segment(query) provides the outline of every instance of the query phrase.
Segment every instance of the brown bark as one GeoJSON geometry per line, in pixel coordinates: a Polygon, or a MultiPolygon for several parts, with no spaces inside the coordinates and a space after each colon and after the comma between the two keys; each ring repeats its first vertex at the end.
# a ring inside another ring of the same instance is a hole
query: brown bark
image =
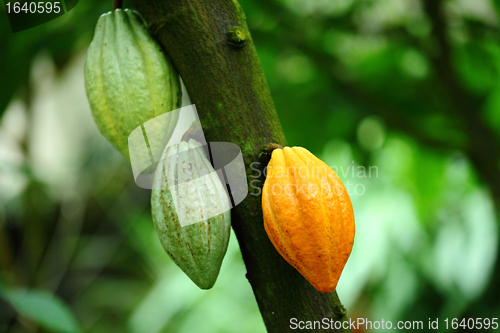
{"type": "MultiPolygon", "coordinates": [[[[293,268],[279,255],[268,239],[263,226],[260,190],[264,180],[263,176],[258,174],[267,164],[269,156],[265,151],[266,144],[275,143],[282,145],[286,143],[264,75],[246,23],[244,14],[237,2],[229,0],[212,1],[208,0],[174,0],[166,1],[152,0],[146,1],[132,0],[133,5],[144,17],[150,26],[150,30],[169,54],[182,77],[192,101],[196,105],[207,141],[233,142],[241,147],[246,167],[250,193],[242,203],[232,210],[232,224],[238,239],[247,271],[246,275],[252,287],[268,332],[285,332],[290,330],[290,318],[296,318],[303,321],[329,319],[342,320],[346,312],[335,292],[328,294],[319,293],[293,268]]],[[[334,331],[318,329],[314,332],[334,331]]],[[[351,331],[342,329],[336,332],[351,331]]]]}

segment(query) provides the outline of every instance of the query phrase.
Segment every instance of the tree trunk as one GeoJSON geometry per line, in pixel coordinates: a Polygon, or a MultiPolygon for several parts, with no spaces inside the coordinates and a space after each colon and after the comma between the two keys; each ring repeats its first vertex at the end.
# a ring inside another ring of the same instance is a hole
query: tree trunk
{"type": "MultiPolygon", "coordinates": [[[[171,57],[185,84],[192,101],[196,105],[207,141],[233,142],[241,147],[247,171],[250,193],[244,201],[232,210],[232,225],[237,236],[247,271],[246,275],[252,287],[268,332],[289,332],[291,318],[306,321],[320,321],[324,318],[335,320],[345,319],[345,309],[341,304],[336,293],[324,294],[317,291],[292,267],[279,255],[269,240],[263,226],[260,191],[264,180],[261,172],[269,160],[269,155],[262,154],[264,147],[270,143],[286,144],[273,102],[248,29],[243,11],[235,0],[170,0],[166,1],[152,0],[132,0],[133,5],[144,17],[148,23],[151,31],[171,57]]],[[[350,330],[315,329],[315,332],[345,332],[350,330]]]]}

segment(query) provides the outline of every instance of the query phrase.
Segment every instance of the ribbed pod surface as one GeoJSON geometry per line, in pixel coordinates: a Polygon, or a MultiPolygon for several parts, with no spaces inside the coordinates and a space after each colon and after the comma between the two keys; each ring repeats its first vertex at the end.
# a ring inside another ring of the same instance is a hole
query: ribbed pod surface
{"type": "Polygon", "coordinates": [[[230,235],[230,203],[222,183],[207,158],[201,144],[192,139],[187,142],[169,146],[165,151],[155,173],[151,200],[153,221],[158,235],[164,249],[179,267],[202,289],[208,289],[213,286],[217,278],[227,247],[230,235]]]}
{"type": "MultiPolygon", "coordinates": [[[[136,11],[118,9],[101,16],[98,21],[93,40],[88,49],[84,70],[86,91],[94,119],[100,131],[122,155],[129,159],[128,136],[136,128],[148,120],[180,107],[181,93],[179,77],[168,56],[162,52],[161,48],[148,33],[141,18],[136,11]]],[[[152,133],[156,140],[166,143],[172,134],[178,119],[178,113],[171,112],[169,120],[152,133]]]]}
{"type": "Polygon", "coordinates": [[[341,274],[351,252],[354,240],[355,229],[353,209],[348,193],[338,176],[330,167],[307,150],[300,147],[275,149],[268,165],[267,176],[263,189],[262,204],[264,216],[264,227],[272,243],[285,260],[294,267],[320,292],[332,292],[336,287],[341,274]]]}

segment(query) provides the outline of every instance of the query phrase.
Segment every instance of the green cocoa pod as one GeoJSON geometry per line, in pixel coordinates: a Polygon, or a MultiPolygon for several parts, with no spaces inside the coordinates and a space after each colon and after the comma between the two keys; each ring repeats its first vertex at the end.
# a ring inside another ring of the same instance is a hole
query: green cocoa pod
{"type": "Polygon", "coordinates": [[[201,144],[191,138],[188,143],[184,141],[179,144],[169,146],[164,152],[155,172],[151,201],[153,221],[161,243],[166,252],[174,261],[191,279],[200,289],[208,289],[213,286],[219,273],[223,258],[226,252],[230,234],[230,202],[219,177],[208,160],[201,144]]]}
{"type": "MultiPolygon", "coordinates": [[[[133,130],[147,121],[158,116],[179,108],[181,101],[181,90],[178,74],[167,54],[163,53],[158,43],[149,35],[139,14],[135,11],[118,9],[101,16],[98,21],[93,40],[88,49],[84,70],[85,86],[93,117],[100,131],[123,156],[130,160],[128,145],[128,137],[133,130]]],[[[178,119],[178,112],[171,112],[164,116],[161,126],[157,126],[154,133],[148,133],[148,137],[164,143],[161,147],[165,147],[173,132],[178,119]]]]}

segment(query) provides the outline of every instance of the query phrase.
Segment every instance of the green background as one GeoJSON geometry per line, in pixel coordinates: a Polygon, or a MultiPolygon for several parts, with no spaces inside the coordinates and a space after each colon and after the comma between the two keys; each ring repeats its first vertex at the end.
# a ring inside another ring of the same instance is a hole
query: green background
{"type": "MultiPolygon", "coordinates": [[[[500,269],[498,265],[498,210],[500,206],[500,29],[500,0],[241,0],[242,5],[289,145],[304,146],[335,169],[351,194],[356,220],[356,236],[353,251],[336,290],[352,318],[421,321],[440,319],[439,329],[445,331],[444,318],[500,318],[500,269]]],[[[83,83],[83,62],[99,15],[112,9],[112,1],[81,1],[67,14],[45,24],[13,34],[4,11],[0,19],[0,332],[265,332],[250,286],[236,240],[233,236],[218,281],[211,291],[200,291],[163,252],[152,225],[149,202],[150,192],[135,185],[129,163],[101,136],[91,118],[83,83]]]]}

